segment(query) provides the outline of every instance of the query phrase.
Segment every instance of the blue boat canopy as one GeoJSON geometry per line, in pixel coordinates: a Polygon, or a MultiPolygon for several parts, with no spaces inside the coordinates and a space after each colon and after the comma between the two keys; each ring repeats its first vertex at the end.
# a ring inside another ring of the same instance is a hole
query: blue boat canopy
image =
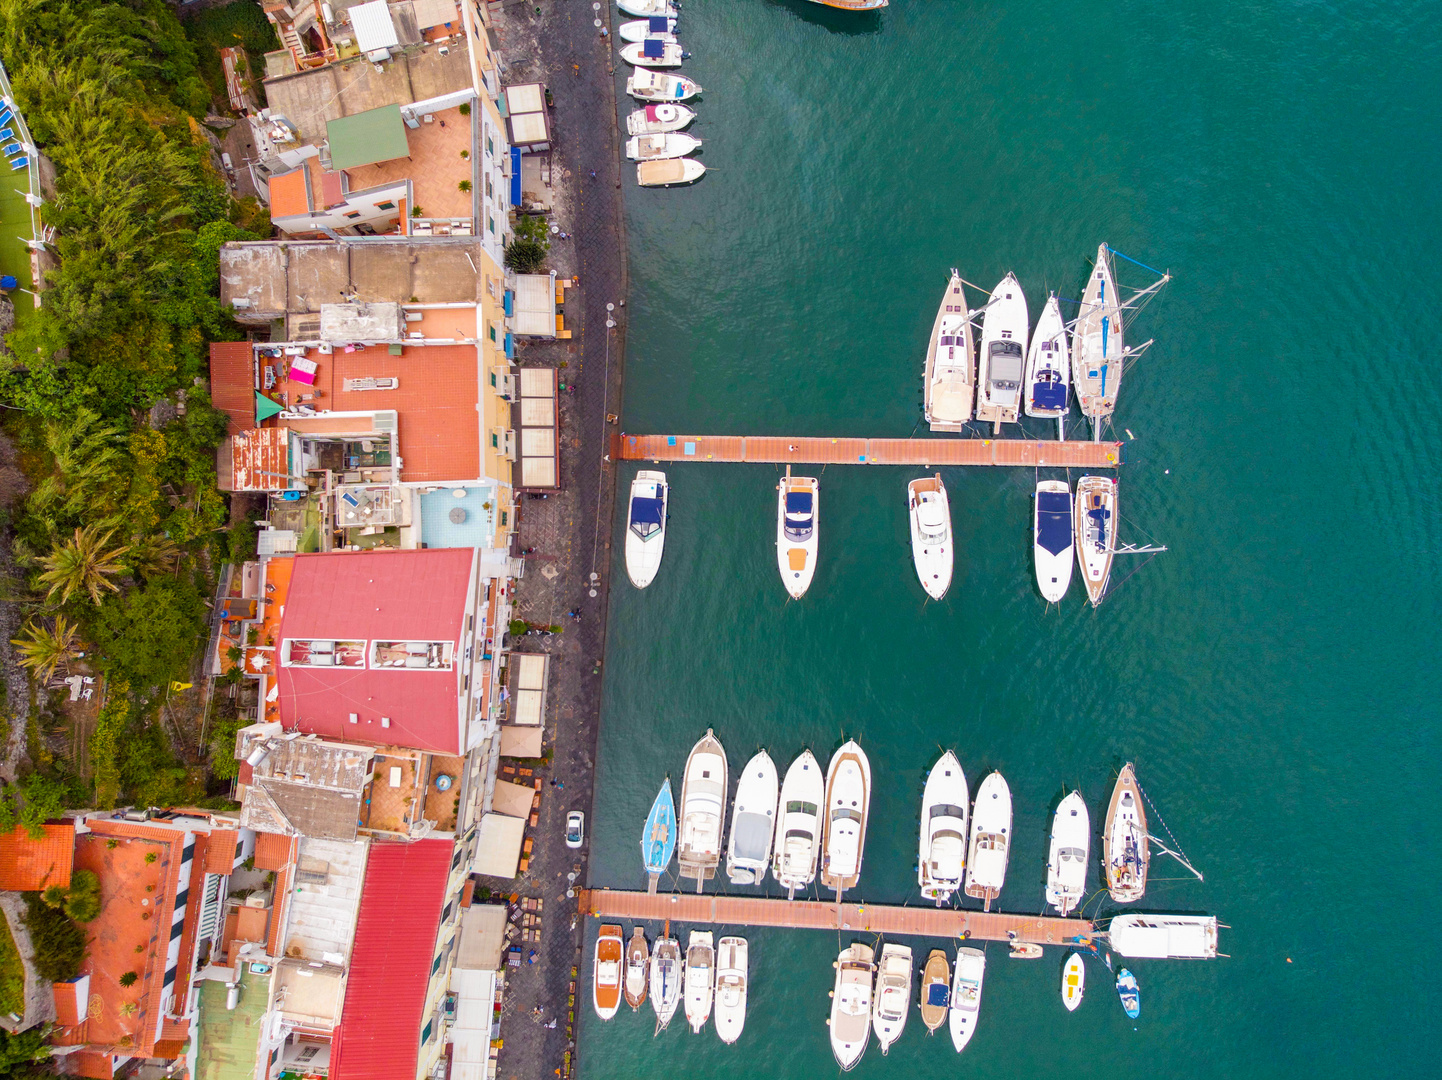
{"type": "Polygon", "coordinates": [[[1071,545],[1071,497],[1069,493],[1041,492],[1038,496],[1036,543],[1053,555],[1059,555],[1071,545]]]}
{"type": "Polygon", "coordinates": [[[654,34],[667,32],[669,27],[669,19],[665,16],[650,16],[648,19],[648,31],[654,34]]]}
{"type": "Polygon", "coordinates": [[[661,40],[654,38],[647,38],[643,43],[643,47],[642,54],[644,58],[657,59],[661,59],[664,54],[664,44],[661,40]]]}
{"type": "Polygon", "coordinates": [[[639,497],[631,499],[631,525],[661,525],[661,499],[644,499],[639,497]]]}
{"type": "Polygon", "coordinates": [[[812,494],[808,492],[787,492],[785,507],[787,515],[804,516],[809,516],[812,510],[812,494]]]}
{"type": "Polygon", "coordinates": [[[1067,403],[1067,387],[1059,381],[1046,381],[1038,380],[1033,387],[1033,401],[1035,408],[1064,410],[1067,403]]]}
{"type": "Polygon", "coordinates": [[[933,983],[928,985],[928,995],[927,1004],[931,1006],[939,1006],[943,1007],[947,1005],[949,1001],[949,988],[943,984],[937,983],[933,983]]]}

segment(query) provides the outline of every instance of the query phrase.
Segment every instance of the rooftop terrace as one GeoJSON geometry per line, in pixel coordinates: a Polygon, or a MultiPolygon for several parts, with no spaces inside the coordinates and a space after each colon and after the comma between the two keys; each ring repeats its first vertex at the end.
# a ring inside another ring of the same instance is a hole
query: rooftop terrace
{"type": "Polygon", "coordinates": [[[233,1010],[226,1009],[227,987],[223,981],[208,979],[202,983],[199,1000],[197,1080],[254,1080],[262,1017],[267,1008],[268,976],[252,974],[246,966],[241,979],[242,990],[238,1006],[233,1010]]]}

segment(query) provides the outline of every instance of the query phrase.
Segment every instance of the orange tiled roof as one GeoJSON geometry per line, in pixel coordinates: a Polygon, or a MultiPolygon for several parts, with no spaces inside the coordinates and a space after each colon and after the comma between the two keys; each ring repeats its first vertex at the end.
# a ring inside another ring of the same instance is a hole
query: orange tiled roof
{"type": "Polygon", "coordinates": [[[79,996],[82,988],[88,987],[88,980],[78,979],[73,981],[52,983],[52,987],[57,1015],[56,1023],[63,1027],[76,1027],[85,1020],[84,1009],[88,1007],[88,997],[83,1003],[79,996]]]}
{"type": "Polygon", "coordinates": [[[256,869],[270,871],[280,871],[288,865],[294,857],[293,852],[294,838],[280,834],[258,833],[256,839],[254,862],[256,869]]]}
{"type": "Polygon", "coordinates": [[[236,849],[239,842],[239,830],[217,829],[210,834],[205,857],[204,869],[206,873],[227,876],[233,871],[236,849]]]}
{"type": "Polygon", "coordinates": [[[69,886],[73,867],[75,830],[72,824],[42,825],[44,836],[33,840],[25,827],[18,827],[12,832],[0,834],[0,890],[37,891],[50,885],[69,886]]]}
{"type": "Polygon", "coordinates": [[[309,169],[303,161],[301,167],[284,174],[272,176],[269,181],[270,211],[272,218],[280,218],[308,214],[311,209],[309,169]]]}
{"type": "Polygon", "coordinates": [[[229,418],[227,433],[232,436],[255,426],[255,369],[251,343],[247,341],[213,343],[210,347],[211,394],[214,407],[226,413],[229,418]]]}
{"type": "Polygon", "coordinates": [[[276,873],[272,896],[272,916],[267,941],[267,952],[272,956],[280,956],[282,942],[281,938],[292,889],[294,866],[286,866],[276,873]]]}
{"type": "Polygon", "coordinates": [[[156,1041],[152,1057],[171,1060],[178,1058],[184,1053],[185,1043],[184,1038],[178,1039],[167,1039],[156,1041]]]}
{"type": "Polygon", "coordinates": [[[68,1075],[87,1078],[91,1080],[112,1080],[114,1073],[113,1059],[111,1054],[88,1050],[80,1050],[66,1056],[64,1060],[68,1075]]]}

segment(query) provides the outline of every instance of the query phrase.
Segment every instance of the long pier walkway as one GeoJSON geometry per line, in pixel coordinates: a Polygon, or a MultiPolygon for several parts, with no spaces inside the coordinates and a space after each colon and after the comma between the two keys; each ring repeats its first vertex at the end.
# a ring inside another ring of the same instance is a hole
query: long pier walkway
{"type": "Polygon", "coordinates": [[[1121,442],[1015,440],[974,438],[856,438],[676,435],[637,435],[618,433],[612,436],[612,458],[618,460],[741,462],[805,464],[940,465],[1115,468],[1121,463],[1121,442]]]}
{"type": "Polygon", "coordinates": [[[942,938],[967,938],[985,941],[1019,941],[1061,946],[1078,936],[1091,936],[1096,928],[1087,920],[969,911],[946,908],[774,899],[760,897],[583,889],[578,891],[579,910],[598,918],[626,918],[651,921],[802,928],[942,938]]]}

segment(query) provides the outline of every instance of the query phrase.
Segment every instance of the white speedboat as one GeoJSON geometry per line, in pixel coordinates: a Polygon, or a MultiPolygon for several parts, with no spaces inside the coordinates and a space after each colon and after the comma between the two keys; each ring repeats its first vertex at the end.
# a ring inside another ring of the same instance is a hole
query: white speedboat
{"type": "Polygon", "coordinates": [[[776,827],[779,781],[776,766],[765,750],[761,750],[748,761],[739,776],[733,808],[726,862],[727,875],[732,884],[760,884],[764,879],[771,856],[772,842],[776,827]]]}
{"type": "Polygon", "coordinates": [[[665,1029],[675,1014],[682,995],[683,971],[683,961],[678,942],[675,938],[665,937],[657,940],[651,956],[650,979],[650,995],[652,1006],[657,1018],[656,1034],[665,1029]]]}
{"type": "Polygon", "coordinates": [[[999,432],[1001,423],[1016,423],[1021,402],[1029,324],[1028,310],[1024,294],[1014,275],[1009,273],[993,291],[982,316],[982,328],[977,386],[977,420],[992,423],[994,432],[999,432]]]}
{"type": "Polygon", "coordinates": [[[950,965],[943,950],[933,949],[929,955],[923,970],[919,1004],[922,1020],[931,1035],[946,1021],[950,997],[950,965]]]}
{"type": "Polygon", "coordinates": [[[944,596],[952,579],[954,555],[948,496],[939,474],[914,480],[908,484],[908,500],[912,549],[915,568],[923,588],[931,598],[939,600],[944,596]]]}
{"type": "Polygon", "coordinates": [[[855,887],[860,875],[867,826],[871,788],[871,772],[867,755],[853,739],[847,742],[833,755],[828,771],[826,791],[826,816],[822,842],[820,874],[822,884],[840,896],[847,889],[855,887]]]}
{"type": "Polygon", "coordinates": [[[1104,866],[1109,893],[1112,899],[1120,903],[1129,903],[1141,900],[1145,893],[1149,864],[1149,834],[1139,786],[1131,763],[1126,763],[1121,769],[1109,804],[1103,832],[1104,866]]]}
{"type": "Polygon", "coordinates": [[[695,930],[690,932],[686,954],[684,974],[684,1009],[687,1020],[694,1033],[699,1033],[710,1016],[713,1002],[715,974],[715,958],[712,932],[695,930]]]}
{"type": "Polygon", "coordinates": [[[965,865],[969,810],[969,790],[963,771],[955,754],[948,749],[931,769],[924,790],[921,808],[920,843],[918,857],[918,882],[922,896],[933,899],[939,907],[962,885],[965,865]]]}
{"type": "Polygon", "coordinates": [[[778,483],[777,536],[777,552],[778,566],[783,582],[792,598],[799,599],[805,594],[813,579],[819,548],[819,481],[814,477],[792,477],[789,473],[778,483]]]}
{"type": "Polygon", "coordinates": [[[1064,918],[1082,902],[1086,893],[1086,878],[1089,856],[1090,828],[1089,814],[1084,799],[1077,790],[1062,798],[1055,812],[1050,840],[1045,893],[1047,902],[1064,918]]]}
{"type": "Polygon", "coordinates": [[[825,779],[818,762],[809,750],[804,750],[789,767],[782,785],[773,846],[772,873],[778,883],[788,890],[788,899],[811,885],[815,878],[820,849],[822,807],[825,802],[825,779]]]}
{"type": "Polygon", "coordinates": [[[620,926],[615,924],[601,925],[594,951],[593,978],[593,1005],[598,1016],[603,1020],[608,1020],[617,1014],[622,994],[623,970],[623,943],[620,926]]]}
{"type": "Polygon", "coordinates": [[[643,927],[638,924],[633,927],[633,935],[627,944],[625,956],[624,995],[626,1003],[637,1012],[646,999],[650,960],[649,948],[643,927]]]}
{"type": "Polygon", "coordinates": [[[678,13],[677,7],[669,0],[617,0],[617,5],[620,11],[638,18],[647,18],[659,16],[673,18],[677,17],[678,13]]]}
{"type": "Polygon", "coordinates": [[[843,1071],[849,1071],[860,1059],[868,1043],[871,1027],[871,1005],[874,964],[872,947],[858,943],[842,950],[835,965],[836,973],[829,1020],[830,1040],[836,1060],[843,1071]]]}
{"type": "Polygon", "coordinates": [[[883,1056],[902,1034],[909,1010],[913,973],[913,956],[910,947],[889,942],[883,947],[877,972],[872,1011],[872,1026],[883,1056]]]}
{"type": "Polygon", "coordinates": [[[1117,482],[1113,478],[1098,476],[1083,476],[1078,481],[1074,506],[1074,537],[1075,549],[1091,604],[1095,607],[1101,603],[1107,586],[1116,548],[1116,515],[1118,496],[1117,482]]]}
{"type": "Polygon", "coordinates": [[[628,77],[626,87],[628,94],[639,100],[660,103],[673,103],[687,100],[702,92],[702,88],[692,80],[679,75],[657,71],[647,68],[638,68],[628,77]]]}
{"type": "Polygon", "coordinates": [[[1204,959],[1218,956],[1218,920],[1212,916],[1127,913],[1113,917],[1108,930],[1108,936],[1113,948],[1123,956],[1131,958],[1204,959]]]}
{"type": "Polygon", "coordinates": [[[672,68],[679,67],[689,55],[678,43],[664,41],[658,38],[647,38],[642,41],[626,44],[620,50],[620,55],[623,60],[634,66],[643,66],[653,68],[672,68]]]}
{"type": "Polygon", "coordinates": [[[653,37],[666,42],[676,42],[675,33],[678,22],[676,16],[654,15],[649,17],[632,20],[621,24],[617,29],[617,38],[627,42],[638,42],[653,37]]]}
{"type": "Polygon", "coordinates": [[[673,103],[662,103],[645,106],[630,113],[627,118],[627,133],[632,136],[679,131],[687,126],[695,119],[696,113],[689,107],[673,103]]]}
{"type": "Polygon", "coordinates": [[[669,490],[664,472],[641,470],[632,481],[625,548],[627,571],[632,584],[638,588],[645,588],[655,579],[664,551],[669,490]]]}
{"type": "Polygon", "coordinates": [[[1034,565],[1038,586],[1044,598],[1051,604],[1062,600],[1069,586],[1073,563],[1073,519],[1072,496],[1067,481],[1043,480],[1036,484],[1034,511],[1034,565]]]}
{"type": "Polygon", "coordinates": [[[959,1052],[963,1050],[974,1034],[977,1025],[985,972],[985,954],[980,950],[973,948],[958,948],[950,1003],[949,1028],[955,1049],[959,1052]]]}
{"type": "Polygon", "coordinates": [[[1098,249],[1096,264],[1085,288],[1073,333],[1072,353],[1073,385],[1083,415],[1092,419],[1095,431],[1101,419],[1113,413],[1123,371],[1124,347],[1121,302],[1116,286],[1109,248],[1104,242],[1098,249]]]}
{"type": "Polygon", "coordinates": [[[701,178],[706,170],[703,164],[691,158],[668,158],[641,162],[637,166],[637,184],[644,187],[668,187],[691,183],[701,178]]]}
{"type": "Polygon", "coordinates": [[[941,432],[960,432],[971,416],[974,396],[975,347],[963,284],[957,271],[953,269],[933,326],[924,367],[924,416],[931,430],[941,432]]]}
{"type": "Polygon", "coordinates": [[[1032,336],[1027,358],[1024,411],[1028,417],[1064,419],[1069,406],[1070,353],[1065,324],[1056,295],[1052,294],[1048,298],[1032,336]]]}
{"type": "Polygon", "coordinates": [[[1063,969],[1061,993],[1064,1004],[1068,1012],[1073,1012],[1080,1004],[1084,995],[1085,971],[1083,960],[1080,954],[1074,951],[1067,958],[1063,969]]]}
{"type": "Polygon", "coordinates": [[[735,1043],[743,1030],[746,1013],[749,968],[748,959],[748,944],[745,938],[735,936],[722,937],[718,945],[716,963],[715,1008],[716,1030],[722,1041],[728,1044],[735,1043]]]}
{"type": "Polygon", "coordinates": [[[626,141],[625,148],[628,159],[635,161],[647,161],[680,158],[693,152],[701,146],[701,140],[681,132],[669,132],[634,136],[626,141]]]}
{"type": "Polygon", "coordinates": [[[967,862],[965,892],[970,897],[983,899],[985,909],[989,910],[990,904],[1001,892],[1006,874],[1012,826],[1012,801],[1008,785],[1000,773],[995,771],[984,779],[979,787],[972,815],[969,851],[967,862]]]}
{"type": "Polygon", "coordinates": [[[689,755],[683,779],[679,812],[678,843],[679,876],[696,878],[697,893],[701,891],[703,882],[713,876],[720,859],[728,785],[727,763],[724,749],[709,728],[706,735],[696,743],[689,755]]]}

